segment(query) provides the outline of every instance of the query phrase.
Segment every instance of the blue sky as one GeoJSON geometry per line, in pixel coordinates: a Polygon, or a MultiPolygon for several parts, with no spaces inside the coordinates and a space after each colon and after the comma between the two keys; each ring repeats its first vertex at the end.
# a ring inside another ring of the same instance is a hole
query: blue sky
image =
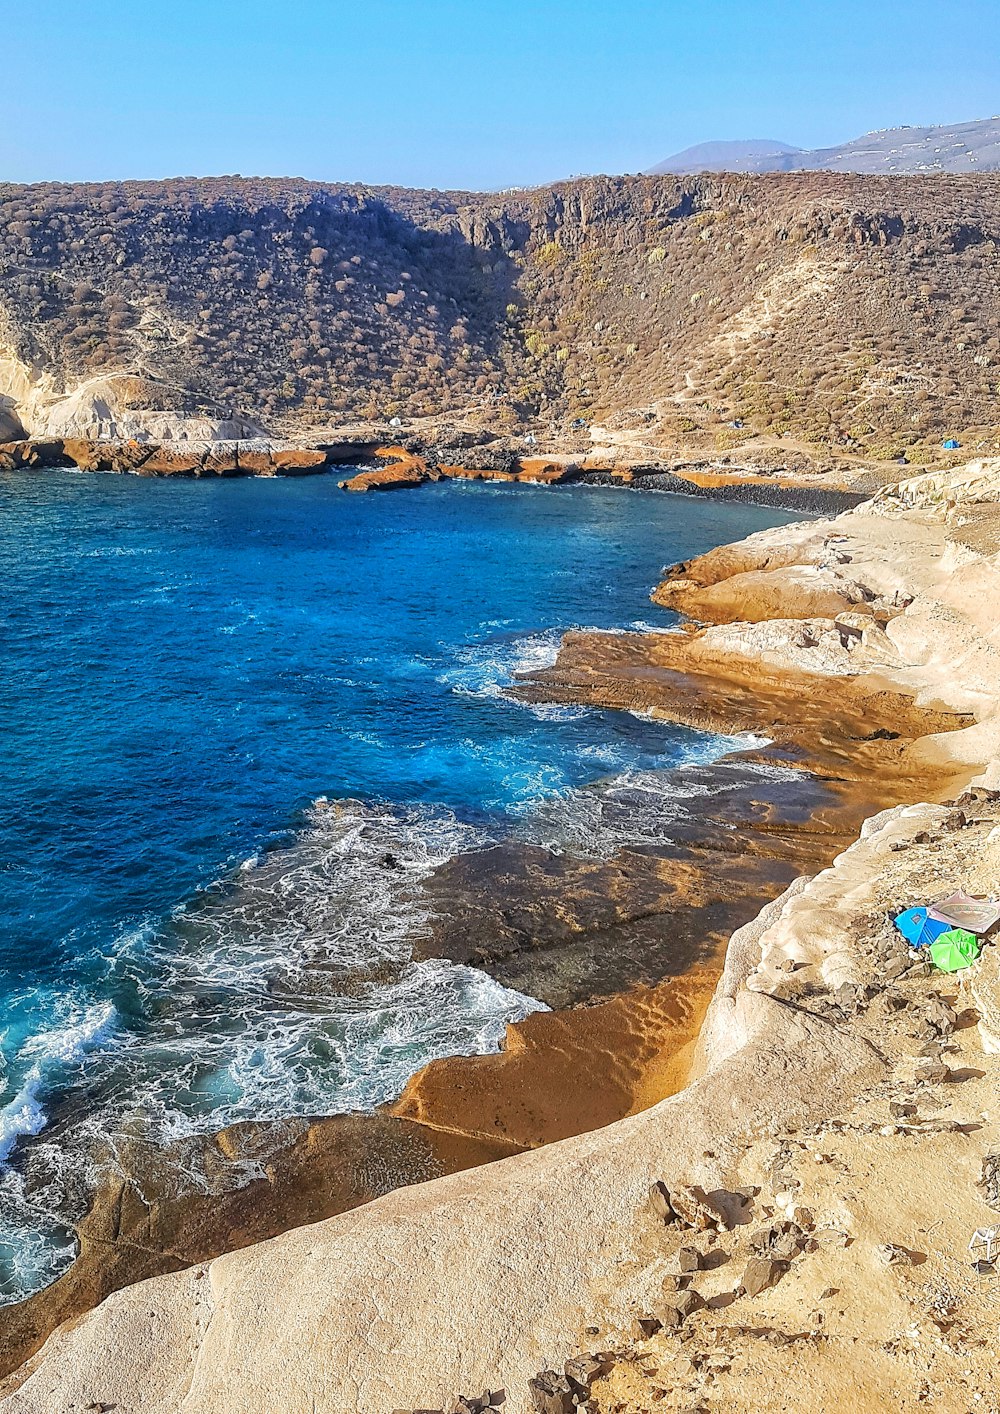
{"type": "Polygon", "coordinates": [[[958,120],[1000,113],[1000,4],[995,0],[743,0],[281,0],[38,0],[30,6],[0,0],[4,54],[0,147],[0,180],[80,180],[237,172],[441,187],[490,188],[547,181],[577,173],[639,171],[682,147],[715,137],[774,137],[802,146],[829,145],[877,127],[958,120]]]}

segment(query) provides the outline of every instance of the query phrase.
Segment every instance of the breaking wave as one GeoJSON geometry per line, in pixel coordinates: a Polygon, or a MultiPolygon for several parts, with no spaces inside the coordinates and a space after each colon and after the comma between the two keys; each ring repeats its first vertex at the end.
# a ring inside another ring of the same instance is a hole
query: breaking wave
{"type": "Polygon", "coordinates": [[[67,995],[46,1000],[57,1019],[26,1035],[7,1074],[18,1074],[17,1088],[0,1110],[0,1300],[17,1300],[59,1272],[74,1255],[69,1231],[95,1149],[124,1130],[163,1143],[225,1127],[233,1122],[367,1110],[396,1097],[416,1070],[442,1056],[498,1050],[509,1024],[545,1007],[473,969],[440,960],[413,961],[413,948],[431,923],[418,884],[454,853],[487,845],[491,838],[445,811],[418,807],[402,810],[319,800],[300,835],[286,847],[252,859],[166,920],[152,921],[121,934],[104,984],[131,1013],[123,1018],[109,1001],[81,1008],[67,995]],[[20,1140],[40,1134],[55,1117],[59,1143],[33,1145],[27,1177],[9,1166],[20,1140]],[[86,1111],[75,1108],[71,1083],[85,1079],[86,1111]]]}
{"type": "MultiPolygon", "coordinates": [[[[79,1068],[89,1052],[107,1039],[113,1029],[116,1013],[110,1001],[74,1010],[62,1021],[28,1037],[8,1068],[15,1074],[22,1072],[17,1093],[0,1108],[0,1164],[6,1163],[19,1138],[40,1134],[47,1121],[44,1103],[46,1092],[66,1079],[68,1072],[79,1068]]],[[[58,1010],[69,1010],[64,1001],[58,1010]]]]}
{"type": "Polygon", "coordinates": [[[550,668],[556,661],[565,629],[546,629],[535,633],[493,636],[485,640],[461,645],[454,650],[455,664],[437,677],[439,681],[459,694],[492,699],[504,699],[506,691],[514,682],[518,674],[550,668]]]}
{"type": "MultiPolygon", "coordinates": [[[[749,735],[719,735],[676,745],[670,770],[626,768],[540,801],[523,816],[519,833],[528,840],[554,850],[596,858],[607,858],[620,849],[658,848],[670,843],[677,831],[703,808],[707,799],[731,789],[731,774],[715,768],[708,774],[702,768],[732,753],[747,751],[762,744],[762,738],[749,735]]],[[[740,761],[738,774],[765,772],[770,776],[784,775],[784,769],[740,761]]],[[[597,752],[597,761],[607,760],[611,753],[597,752]]],[[[795,771],[787,771],[788,780],[798,779],[795,771]]]]}

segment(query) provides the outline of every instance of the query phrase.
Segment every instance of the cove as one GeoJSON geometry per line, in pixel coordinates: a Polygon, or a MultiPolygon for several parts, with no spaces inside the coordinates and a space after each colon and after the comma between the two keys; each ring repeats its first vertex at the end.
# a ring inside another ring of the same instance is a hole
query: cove
{"type": "MultiPolygon", "coordinates": [[[[0,875],[4,941],[0,965],[0,1297],[16,1301],[65,1266],[84,1159],[98,1136],[141,1130],[166,1139],[248,1118],[367,1108],[392,1096],[429,1058],[496,1048],[506,1024],[539,1004],[471,967],[413,955],[413,941],[426,927],[411,886],[456,853],[551,826],[553,800],[572,821],[575,795],[594,782],[717,757],[726,741],[614,711],[522,706],[503,695],[514,671],[550,662],[565,628],[669,627],[673,617],[647,600],[661,566],[792,517],[773,510],[596,487],[530,488],[451,483],[393,496],[345,497],[333,479],[165,482],[54,472],[0,478],[0,631],[3,637],[0,875]]],[[[589,848],[577,813],[572,848],[589,848]]]]}

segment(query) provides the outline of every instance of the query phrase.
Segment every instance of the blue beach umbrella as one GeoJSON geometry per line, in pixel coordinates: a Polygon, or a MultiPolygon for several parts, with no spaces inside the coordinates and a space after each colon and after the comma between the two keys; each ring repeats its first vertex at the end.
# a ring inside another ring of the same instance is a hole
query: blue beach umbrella
{"type": "Polygon", "coordinates": [[[926,907],[916,907],[904,911],[895,917],[894,924],[911,945],[918,947],[930,945],[943,933],[949,930],[953,924],[931,917],[926,907]]]}

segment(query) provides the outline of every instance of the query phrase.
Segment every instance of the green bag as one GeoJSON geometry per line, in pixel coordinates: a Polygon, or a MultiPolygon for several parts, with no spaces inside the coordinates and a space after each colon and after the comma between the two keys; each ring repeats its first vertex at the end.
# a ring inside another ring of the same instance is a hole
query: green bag
{"type": "Polygon", "coordinates": [[[948,973],[959,971],[978,959],[980,949],[976,938],[971,932],[958,928],[954,928],[940,935],[928,948],[932,962],[941,970],[948,973]]]}

